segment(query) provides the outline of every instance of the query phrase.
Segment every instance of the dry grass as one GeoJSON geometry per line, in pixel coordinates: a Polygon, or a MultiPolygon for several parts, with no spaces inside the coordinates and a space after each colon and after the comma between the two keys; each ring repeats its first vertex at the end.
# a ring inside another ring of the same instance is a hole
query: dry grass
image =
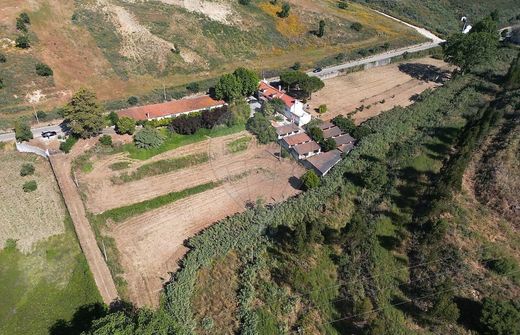
{"type": "Polygon", "coordinates": [[[269,2],[264,2],[259,5],[261,9],[273,17],[276,21],[276,27],[279,32],[283,35],[290,38],[302,36],[306,31],[305,27],[296,13],[292,12],[290,14],[287,18],[279,18],[277,13],[281,11],[281,5],[274,5],[269,2]]]}
{"type": "Polygon", "coordinates": [[[239,284],[238,279],[238,273],[241,263],[238,257],[234,252],[227,255],[227,256],[215,261],[213,265],[202,269],[199,272],[192,304],[195,318],[199,326],[196,334],[231,334],[236,333],[239,323],[236,315],[238,302],[237,293],[239,284]],[[203,325],[211,320],[213,324],[212,328],[203,325]]]}
{"type": "Polygon", "coordinates": [[[64,232],[65,209],[59,191],[48,162],[42,158],[32,155],[13,152],[0,151],[0,199],[0,243],[2,247],[7,239],[15,239],[20,250],[24,252],[29,252],[35,243],[64,232]],[[31,176],[20,177],[20,169],[23,163],[32,163],[35,167],[35,174],[31,176]],[[25,193],[22,189],[23,183],[29,180],[36,180],[38,187],[35,192],[25,193]]]}

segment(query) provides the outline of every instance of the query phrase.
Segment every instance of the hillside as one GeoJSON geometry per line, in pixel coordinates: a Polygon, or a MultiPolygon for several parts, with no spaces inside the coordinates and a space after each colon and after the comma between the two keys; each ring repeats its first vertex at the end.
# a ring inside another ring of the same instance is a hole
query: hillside
{"type": "Polygon", "coordinates": [[[485,1],[471,0],[467,1],[461,0],[427,0],[423,1],[407,0],[356,0],[356,2],[368,5],[416,24],[430,28],[433,31],[443,35],[461,31],[462,27],[460,20],[463,16],[468,17],[470,24],[474,24],[483,17],[496,10],[500,13],[501,19],[501,25],[506,26],[511,24],[520,22],[520,7],[517,0],[501,0],[485,1]]]}
{"type": "Polygon", "coordinates": [[[256,0],[247,5],[240,5],[238,1],[230,0],[209,1],[203,0],[191,1],[173,0],[151,1],[140,0],[32,1],[8,0],[3,2],[2,16],[0,20],[0,51],[6,55],[7,61],[0,64],[0,75],[3,79],[4,88],[0,90],[0,129],[16,116],[31,113],[33,104],[37,109],[49,109],[62,103],[81,85],[94,90],[102,100],[122,99],[124,108],[126,100],[130,95],[145,96],[157,89],[163,97],[163,85],[167,88],[167,94],[171,99],[169,88],[197,81],[211,79],[240,65],[251,67],[266,75],[271,71],[291,66],[300,61],[304,67],[311,67],[323,60],[342,61],[360,56],[358,52],[374,52],[424,41],[415,31],[397,22],[382,16],[360,5],[351,4],[345,9],[339,9],[335,1],[292,1],[288,18],[277,17],[282,5],[272,5],[268,0],[256,0]],[[31,22],[27,27],[31,48],[21,49],[13,47],[15,38],[21,34],[15,27],[16,18],[23,11],[27,11],[31,22]],[[55,74],[50,77],[39,77],[33,69],[40,62],[48,64],[55,74]],[[326,21],[326,34],[321,39],[311,32],[316,30],[321,19],[326,21]],[[361,29],[350,28],[356,22],[362,25],[361,29]]]}

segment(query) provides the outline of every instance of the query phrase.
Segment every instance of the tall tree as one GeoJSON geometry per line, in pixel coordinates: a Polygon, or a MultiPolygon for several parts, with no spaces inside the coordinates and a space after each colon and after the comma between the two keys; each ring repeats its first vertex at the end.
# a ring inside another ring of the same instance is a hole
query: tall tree
{"type": "Polygon", "coordinates": [[[323,81],[319,78],[314,76],[308,76],[308,78],[300,85],[302,90],[306,93],[306,95],[310,98],[312,97],[312,93],[316,92],[322,89],[325,85],[323,81]]]}
{"type": "Polygon", "coordinates": [[[229,102],[234,100],[238,98],[242,95],[242,91],[243,91],[241,83],[234,74],[225,74],[220,77],[219,81],[215,87],[215,95],[217,99],[222,99],[229,102]]]}
{"type": "Polygon", "coordinates": [[[450,63],[460,67],[462,72],[464,74],[476,66],[490,62],[494,60],[497,54],[498,40],[498,35],[487,32],[475,32],[466,35],[464,34],[456,34],[451,36],[446,43],[444,47],[445,60],[450,63]]]}
{"type": "Polygon", "coordinates": [[[65,120],[66,124],[70,127],[71,134],[77,137],[86,138],[99,134],[104,126],[104,119],[103,117],[104,109],[98,102],[94,93],[82,87],[77,93],[75,93],[69,102],[64,108],[65,120]]]}
{"type": "Polygon", "coordinates": [[[18,120],[15,124],[15,137],[18,142],[28,141],[34,138],[30,127],[28,123],[22,120],[18,120]]]}
{"type": "Polygon", "coordinates": [[[241,92],[242,96],[248,96],[256,92],[259,84],[259,79],[258,75],[253,71],[242,67],[237,69],[233,73],[241,85],[241,92]]]}

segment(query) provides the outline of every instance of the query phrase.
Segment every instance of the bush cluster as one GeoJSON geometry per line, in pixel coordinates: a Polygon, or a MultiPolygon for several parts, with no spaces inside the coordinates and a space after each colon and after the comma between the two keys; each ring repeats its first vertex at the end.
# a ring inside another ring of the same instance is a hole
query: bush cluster
{"type": "Polygon", "coordinates": [[[232,112],[225,106],[223,107],[203,111],[200,113],[195,113],[188,115],[179,116],[172,119],[169,128],[173,132],[184,135],[189,135],[194,134],[197,130],[202,128],[211,129],[219,125],[225,124],[229,125],[232,121],[232,112]]]}

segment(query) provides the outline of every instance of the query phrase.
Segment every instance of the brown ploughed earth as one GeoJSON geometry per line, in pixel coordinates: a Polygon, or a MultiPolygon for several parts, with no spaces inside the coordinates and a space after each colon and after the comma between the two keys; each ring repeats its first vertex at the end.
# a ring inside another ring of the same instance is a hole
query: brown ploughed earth
{"type": "Polygon", "coordinates": [[[85,191],[87,208],[97,213],[156,197],[170,192],[179,191],[213,181],[220,183],[217,187],[188,197],[151,211],[132,217],[121,223],[109,223],[107,234],[114,238],[120,255],[119,259],[124,270],[128,297],[134,303],[139,306],[157,306],[159,302],[159,295],[165,281],[170,280],[170,273],[177,270],[179,261],[188,249],[182,244],[185,240],[216,222],[236,213],[241,212],[258,201],[265,203],[273,203],[285,200],[299,193],[298,178],[306,171],[292,159],[278,159],[279,146],[274,144],[268,145],[260,145],[253,139],[246,150],[234,154],[229,151],[228,144],[247,133],[244,132],[189,145],[164,153],[146,161],[131,160],[124,155],[98,156],[92,157],[93,169],[90,173],[79,173],[79,181],[85,191]],[[168,173],[118,185],[112,183],[111,178],[122,172],[110,170],[110,165],[119,161],[130,161],[131,165],[127,172],[154,161],[200,153],[207,153],[210,158],[209,162],[168,173]]]}
{"type": "Polygon", "coordinates": [[[445,80],[449,78],[454,68],[443,61],[430,58],[421,58],[370,69],[324,80],[325,88],[313,95],[309,103],[311,114],[324,120],[329,120],[337,116],[350,114],[357,125],[397,106],[405,107],[412,104],[414,96],[423,92],[427,89],[432,89],[441,85],[445,80]],[[326,104],[329,110],[320,116],[316,111],[321,104],[326,104]]]}

